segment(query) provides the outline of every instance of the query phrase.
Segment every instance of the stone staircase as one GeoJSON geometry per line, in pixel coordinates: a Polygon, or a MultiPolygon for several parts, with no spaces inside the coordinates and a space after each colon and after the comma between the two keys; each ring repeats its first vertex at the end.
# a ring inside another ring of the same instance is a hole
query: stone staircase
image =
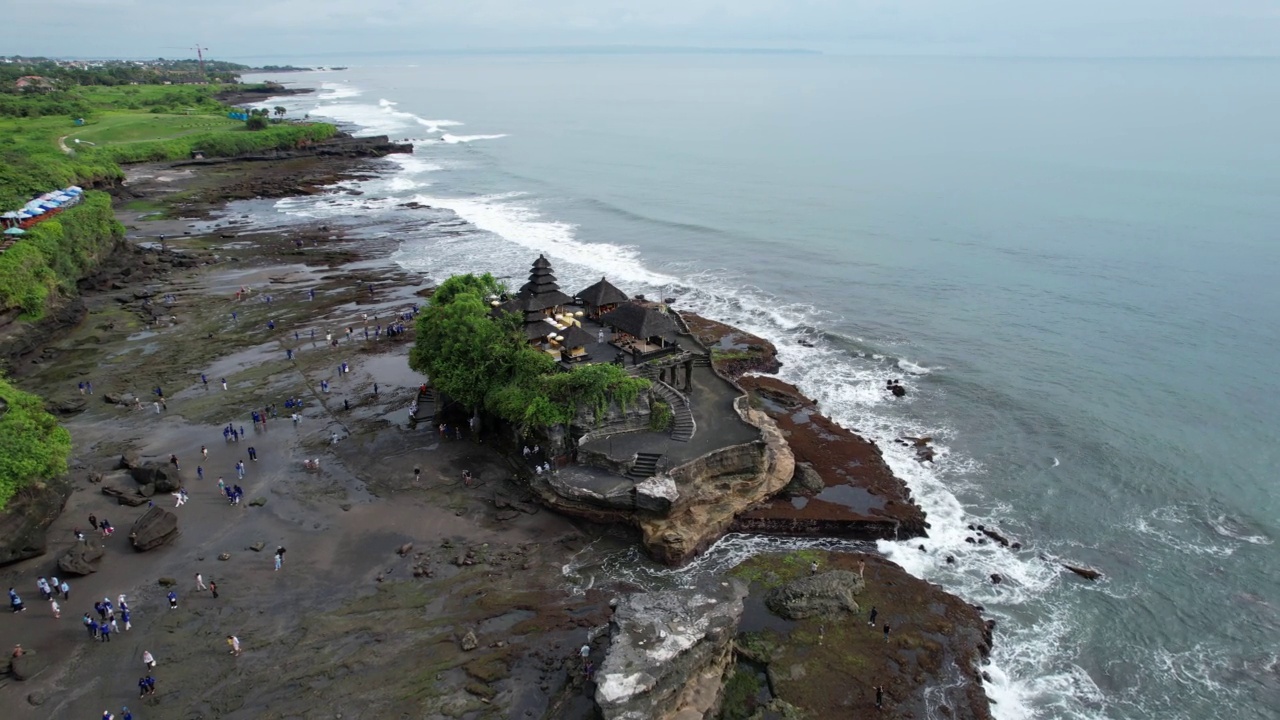
{"type": "Polygon", "coordinates": [[[656,474],[657,470],[657,464],[662,456],[661,454],[639,452],[636,456],[636,460],[628,472],[628,476],[638,480],[643,480],[656,474]]]}
{"type": "Polygon", "coordinates": [[[417,397],[417,409],[414,419],[419,422],[434,422],[435,413],[436,395],[433,388],[427,387],[425,391],[420,388],[417,397]]]}
{"type": "Polygon", "coordinates": [[[651,377],[651,387],[669,406],[673,414],[673,423],[670,438],[675,441],[686,442],[692,438],[696,431],[696,426],[687,397],[664,382],[651,377]]]}

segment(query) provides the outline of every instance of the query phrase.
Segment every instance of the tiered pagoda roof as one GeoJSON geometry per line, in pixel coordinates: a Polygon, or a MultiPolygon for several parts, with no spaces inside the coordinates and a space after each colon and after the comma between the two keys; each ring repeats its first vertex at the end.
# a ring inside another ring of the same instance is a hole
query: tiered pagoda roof
{"type": "Polygon", "coordinates": [[[544,337],[547,333],[537,326],[544,324],[545,310],[572,303],[572,299],[560,290],[549,261],[541,254],[532,266],[528,282],[522,286],[516,296],[499,306],[499,310],[519,314],[526,325],[526,336],[531,340],[538,337],[544,337]]]}

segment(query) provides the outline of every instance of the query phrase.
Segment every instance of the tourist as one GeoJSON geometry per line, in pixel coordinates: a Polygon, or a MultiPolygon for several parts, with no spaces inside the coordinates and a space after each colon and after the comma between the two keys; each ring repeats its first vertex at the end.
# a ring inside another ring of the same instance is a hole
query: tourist
{"type": "Polygon", "coordinates": [[[104,518],[100,522],[100,527],[101,533],[104,538],[110,537],[115,530],[108,520],[104,518]]]}
{"type": "Polygon", "coordinates": [[[60,606],[57,601],[56,598],[50,597],[49,600],[52,613],[55,619],[60,619],[60,606]]]}
{"type": "Polygon", "coordinates": [[[145,679],[147,690],[148,695],[155,695],[156,691],[156,679],[151,675],[149,673],[145,679]]]}
{"type": "Polygon", "coordinates": [[[227,381],[224,377],[221,381],[222,388],[224,391],[228,389],[227,385],[227,381]]]}
{"type": "Polygon", "coordinates": [[[373,385],[373,394],[375,398],[378,396],[379,388],[378,384],[375,382],[373,385]]]}
{"type": "Polygon", "coordinates": [[[88,394],[91,395],[93,394],[93,389],[92,382],[90,381],[86,381],[86,389],[88,394]]]}
{"type": "Polygon", "coordinates": [[[415,465],[413,470],[414,480],[414,485],[418,484],[419,480],[420,480],[421,470],[420,466],[415,465]]]}
{"type": "Polygon", "coordinates": [[[63,595],[65,601],[69,601],[69,592],[70,588],[68,583],[64,579],[61,583],[59,587],[63,595]]]}
{"type": "Polygon", "coordinates": [[[344,399],[344,411],[349,411],[350,407],[349,405],[349,401],[346,399],[344,399]]]}
{"type": "Polygon", "coordinates": [[[876,620],[878,613],[877,607],[873,606],[870,611],[869,616],[868,626],[874,627],[876,623],[876,620]]]}
{"type": "Polygon", "coordinates": [[[172,493],[172,494],[176,499],[175,507],[179,507],[185,503],[186,499],[184,491],[180,488],[179,491],[172,493]]]}
{"type": "Polygon", "coordinates": [[[202,466],[198,465],[197,468],[197,474],[198,480],[202,481],[203,479],[203,470],[202,466]]]}
{"type": "Polygon", "coordinates": [[[124,630],[127,631],[131,630],[131,611],[126,607],[122,607],[121,618],[124,624],[124,630]]]}
{"type": "Polygon", "coordinates": [[[177,609],[178,598],[175,590],[170,590],[167,596],[169,603],[170,609],[177,609]]]}
{"type": "Polygon", "coordinates": [[[257,460],[257,455],[256,450],[252,445],[247,449],[247,453],[251,460],[251,461],[256,462],[257,460]]]}
{"type": "Polygon", "coordinates": [[[147,694],[148,688],[148,682],[146,677],[141,677],[138,682],[139,691],[139,698],[143,697],[147,694]]]}
{"type": "Polygon", "coordinates": [[[591,649],[589,644],[585,644],[580,648],[579,653],[580,657],[584,662],[588,660],[590,653],[591,649]]]}
{"type": "Polygon", "coordinates": [[[810,571],[811,575],[816,575],[818,571],[819,567],[818,563],[815,561],[810,564],[810,571]]]}
{"type": "Polygon", "coordinates": [[[883,626],[883,633],[886,644],[888,642],[891,630],[890,624],[886,622],[883,626]]]}
{"type": "Polygon", "coordinates": [[[525,458],[529,458],[533,452],[529,446],[525,445],[523,448],[522,453],[525,458]]]}
{"type": "Polygon", "coordinates": [[[160,414],[161,412],[161,406],[159,401],[154,401],[153,404],[156,414],[160,414]]]}
{"type": "Polygon", "coordinates": [[[334,445],[338,444],[339,436],[335,430],[331,435],[331,444],[334,445]]]}
{"type": "Polygon", "coordinates": [[[204,583],[201,572],[195,574],[196,587],[197,591],[203,591],[207,589],[204,583]]]}
{"type": "Polygon", "coordinates": [[[124,593],[120,593],[122,594],[118,595],[117,602],[119,609],[123,610],[128,608],[126,601],[126,597],[124,593]]]}
{"type": "Polygon", "coordinates": [[[203,386],[206,391],[208,387],[208,382],[207,377],[204,373],[201,373],[201,381],[203,386]]]}
{"type": "Polygon", "coordinates": [[[218,598],[218,594],[216,582],[210,581],[208,585],[209,586],[209,590],[213,598],[216,599],[218,598]]]}
{"type": "Polygon", "coordinates": [[[37,581],[37,587],[43,601],[50,599],[51,594],[47,580],[41,576],[37,581]]]}
{"type": "Polygon", "coordinates": [[[473,477],[469,470],[464,470],[462,474],[462,478],[466,486],[470,487],[473,477]]]}
{"type": "Polygon", "coordinates": [[[102,642],[110,642],[110,638],[111,628],[110,624],[104,622],[99,626],[100,635],[102,642]]]}
{"type": "Polygon", "coordinates": [[[878,684],[875,688],[875,706],[877,710],[882,710],[883,702],[883,686],[878,684]]]}
{"type": "Polygon", "coordinates": [[[133,717],[126,705],[122,710],[121,720],[133,720],[133,717]]]}
{"type": "Polygon", "coordinates": [[[88,517],[89,526],[96,529],[98,526],[97,516],[91,513],[88,517]]]}
{"type": "Polygon", "coordinates": [[[227,635],[227,642],[231,649],[230,653],[234,656],[239,656],[241,653],[241,645],[239,639],[233,635],[227,635]]]}
{"type": "Polygon", "coordinates": [[[92,640],[97,640],[99,636],[99,624],[94,620],[90,618],[86,626],[92,640]]]}
{"type": "Polygon", "coordinates": [[[78,388],[81,395],[84,395],[86,390],[85,389],[85,383],[81,380],[78,385],[78,388]]]}
{"type": "Polygon", "coordinates": [[[293,358],[293,350],[290,348],[286,348],[287,361],[288,360],[292,360],[293,358]]]}
{"type": "Polygon", "coordinates": [[[81,542],[87,544],[87,539],[84,533],[77,528],[72,530],[76,538],[77,542],[81,542]]]}
{"type": "Polygon", "coordinates": [[[113,611],[108,616],[108,622],[112,632],[118,632],[119,629],[116,617],[113,611]]]}
{"type": "Polygon", "coordinates": [[[242,461],[237,461],[236,466],[236,471],[239,479],[243,480],[245,476],[245,467],[242,461]]]}
{"type": "Polygon", "coordinates": [[[218,485],[219,493],[225,493],[226,487],[225,482],[222,476],[218,476],[218,485]]]}

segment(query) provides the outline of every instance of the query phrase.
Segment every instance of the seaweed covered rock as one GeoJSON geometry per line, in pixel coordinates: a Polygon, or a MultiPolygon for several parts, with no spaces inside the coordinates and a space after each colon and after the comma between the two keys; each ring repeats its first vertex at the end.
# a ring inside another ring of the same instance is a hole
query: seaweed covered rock
{"type": "Polygon", "coordinates": [[[634,594],[621,601],[611,621],[611,645],[597,676],[596,699],[605,720],[665,720],[708,717],[718,706],[725,672],[731,661],[733,641],[747,591],[744,584],[736,580],[728,582],[709,582],[697,588],[634,594]]]}
{"type": "Polygon", "coordinates": [[[153,507],[134,523],[130,531],[130,540],[134,548],[139,551],[147,551],[163,545],[176,537],[178,532],[176,515],[159,507],[153,507]]]}
{"type": "Polygon", "coordinates": [[[844,570],[836,570],[800,578],[771,591],[766,598],[766,605],[772,612],[786,619],[798,620],[819,615],[827,615],[843,612],[857,613],[859,608],[855,597],[863,591],[864,583],[857,573],[844,570]]]}

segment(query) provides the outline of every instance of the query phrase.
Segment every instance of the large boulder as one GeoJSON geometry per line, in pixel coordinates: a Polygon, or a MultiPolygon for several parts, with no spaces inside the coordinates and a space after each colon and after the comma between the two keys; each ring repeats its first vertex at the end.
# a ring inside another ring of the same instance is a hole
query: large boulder
{"type": "Polygon", "coordinates": [[[790,483],[784,488],[783,492],[792,496],[812,496],[824,490],[825,486],[824,480],[810,462],[797,462],[790,483]]]}
{"type": "Polygon", "coordinates": [[[136,450],[130,449],[123,452],[118,464],[118,469],[125,470],[131,470],[142,465],[139,454],[136,450]]]}
{"type": "Polygon", "coordinates": [[[69,487],[62,483],[48,483],[28,487],[13,497],[4,511],[0,513],[0,566],[43,555],[47,548],[46,529],[61,513],[69,493],[69,487]]]}
{"type": "Polygon", "coordinates": [[[177,516],[172,513],[159,507],[152,507],[134,523],[129,533],[130,541],[135,549],[141,552],[151,550],[168,542],[177,536],[178,532],[177,516]]]}
{"type": "Polygon", "coordinates": [[[102,545],[91,540],[87,543],[77,543],[58,559],[58,566],[63,574],[84,576],[94,573],[97,569],[94,563],[103,557],[105,551],[102,545]]]}
{"type": "Polygon", "coordinates": [[[134,488],[125,489],[117,486],[104,483],[101,488],[102,494],[116,499],[120,505],[137,506],[148,503],[148,498],[142,495],[134,488]]]}
{"type": "Polygon", "coordinates": [[[155,463],[146,463],[141,465],[131,468],[132,477],[140,485],[154,485],[155,491],[161,493],[170,493],[176,491],[183,485],[178,471],[169,466],[155,463]]]}
{"type": "Polygon", "coordinates": [[[770,592],[765,601],[768,608],[777,615],[790,620],[798,620],[819,615],[827,615],[842,612],[857,613],[858,605],[855,598],[864,588],[863,579],[856,573],[844,570],[834,570],[800,578],[770,592]]]}
{"type": "Polygon", "coordinates": [[[731,662],[733,641],[747,591],[744,583],[734,580],[727,582],[710,581],[697,588],[634,594],[621,601],[611,621],[611,644],[597,675],[596,699],[605,720],[667,720],[708,717],[719,708],[724,675],[731,662]]]}

